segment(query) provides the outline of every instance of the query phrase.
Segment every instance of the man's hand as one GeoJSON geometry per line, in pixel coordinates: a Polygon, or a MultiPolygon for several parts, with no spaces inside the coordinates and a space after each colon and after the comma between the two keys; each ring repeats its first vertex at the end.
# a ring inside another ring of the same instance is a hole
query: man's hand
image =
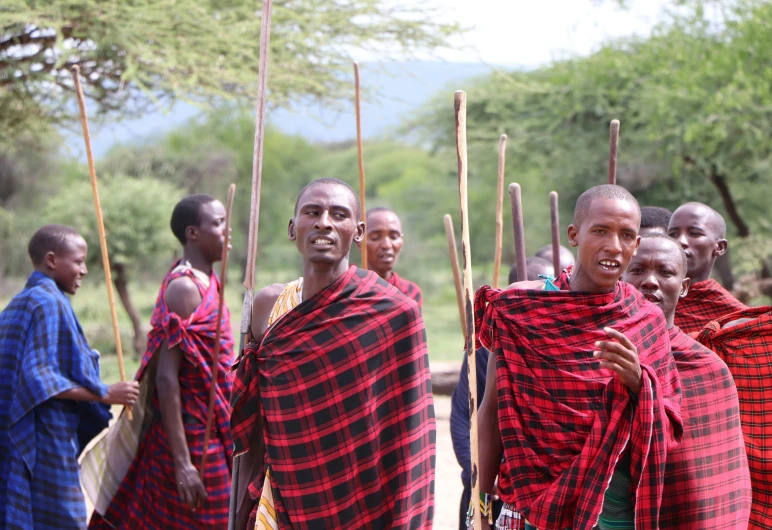
{"type": "Polygon", "coordinates": [[[178,493],[182,502],[189,507],[195,510],[208,497],[204,486],[195,467],[190,463],[184,465],[175,467],[175,477],[178,493]]]}
{"type": "Polygon", "coordinates": [[[614,371],[619,377],[623,384],[636,394],[640,391],[642,378],[642,374],[637,349],[625,335],[611,328],[606,327],[603,331],[613,340],[599,341],[593,345],[598,349],[593,352],[593,356],[600,360],[601,367],[614,371]]]}
{"type": "Polygon", "coordinates": [[[109,386],[107,392],[101,401],[104,403],[111,405],[120,405],[131,406],[135,404],[139,396],[139,382],[130,382],[119,382],[109,386]]]}

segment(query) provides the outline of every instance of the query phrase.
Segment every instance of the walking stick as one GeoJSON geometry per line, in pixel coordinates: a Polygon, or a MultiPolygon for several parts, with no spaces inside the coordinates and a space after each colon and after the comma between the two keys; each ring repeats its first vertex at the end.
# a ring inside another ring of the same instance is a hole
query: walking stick
{"type": "Polygon", "coordinates": [[[228,191],[228,195],[225,224],[225,240],[222,252],[221,263],[220,285],[218,307],[216,315],[217,328],[215,338],[215,343],[212,368],[212,383],[210,391],[206,421],[206,429],[204,439],[203,451],[199,473],[202,483],[204,482],[205,468],[212,425],[217,383],[217,379],[219,371],[219,357],[221,346],[220,342],[222,325],[222,318],[225,295],[226,278],[230,239],[231,216],[235,190],[235,184],[231,184],[228,191]]]}
{"type": "Polygon", "coordinates": [[[517,272],[517,282],[527,280],[527,271],[524,230],[522,206],[521,193],[521,189],[520,185],[516,183],[509,184],[509,191],[511,203],[516,258],[517,272]]]}
{"type": "Polygon", "coordinates": [[[554,276],[556,277],[561,273],[560,258],[560,231],[558,205],[558,194],[555,190],[549,193],[550,203],[550,211],[552,238],[552,247],[554,276]]]}
{"type": "Polygon", "coordinates": [[[462,246],[464,301],[466,331],[465,336],[465,346],[468,364],[468,375],[469,383],[468,400],[470,407],[470,440],[472,475],[472,495],[474,510],[474,520],[475,528],[480,529],[482,524],[479,502],[480,495],[477,415],[477,379],[473,300],[472,271],[468,209],[466,115],[466,93],[462,91],[456,91],[454,97],[455,118],[459,184],[462,246]]]}
{"type": "MultiPolygon", "coordinates": [[[[112,278],[102,210],[99,194],[88,121],[83,89],[79,77],[80,70],[78,65],[72,66],[72,72],[80,113],[89,170],[90,181],[96,214],[99,239],[108,298],[120,376],[121,382],[126,381],[126,377],[120,333],[114,295],[112,278]]],[[[131,407],[126,406],[126,411],[130,421],[132,418],[131,407]]]]}
{"type": "Polygon", "coordinates": [[[617,163],[620,122],[616,119],[611,121],[610,126],[610,146],[609,157],[608,180],[608,184],[616,184],[617,163]]]}
{"type": "Polygon", "coordinates": [[[498,289],[502,252],[503,222],[503,208],[506,146],[507,138],[506,134],[501,134],[499,142],[498,175],[497,199],[496,208],[496,227],[495,244],[494,267],[492,287],[498,289]]]}
{"type": "Polygon", "coordinates": [[[453,273],[456,296],[457,301],[462,332],[465,337],[466,331],[466,320],[464,310],[462,287],[462,282],[458,259],[453,223],[450,214],[445,214],[444,220],[446,236],[451,265],[453,273]]]}
{"type": "MultiPolygon", "coordinates": [[[[243,351],[245,338],[248,333],[251,320],[257,247],[258,239],[259,211],[261,192],[266,95],[272,0],[262,0],[261,28],[260,39],[256,112],[255,140],[254,144],[249,229],[247,252],[247,260],[244,284],[245,290],[240,327],[239,353],[243,351]]],[[[228,530],[234,530],[238,505],[239,464],[237,455],[233,461],[232,484],[229,511],[228,530]]]]}
{"type": "MultiPolygon", "coordinates": [[[[366,224],[365,183],[365,173],[363,155],[363,149],[361,123],[361,102],[360,79],[358,62],[354,62],[355,90],[356,126],[357,136],[357,145],[359,178],[359,188],[361,208],[361,221],[366,224]]],[[[362,268],[366,270],[368,267],[367,245],[365,239],[365,243],[361,245],[361,258],[362,268]]]]}

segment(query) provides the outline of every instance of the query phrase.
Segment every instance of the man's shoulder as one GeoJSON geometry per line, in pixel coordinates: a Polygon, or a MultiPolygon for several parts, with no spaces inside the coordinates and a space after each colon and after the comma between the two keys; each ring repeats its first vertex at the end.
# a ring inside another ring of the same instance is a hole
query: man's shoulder
{"type": "Polygon", "coordinates": [[[201,302],[202,298],[198,287],[193,279],[186,275],[171,279],[165,288],[164,299],[169,310],[180,315],[192,313],[201,302]]]}
{"type": "Polygon", "coordinates": [[[514,282],[507,287],[506,290],[543,290],[545,284],[545,280],[528,280],[526,281],[514,282]]]}
{"type": "Polygon", "coordinates": [[[275,283],[262,288],[256,292],[253,298],[253,310],[257,308],[266,308],[270,311],[278,298],[281,294],[288,284],[285,284],[275,283]]]}

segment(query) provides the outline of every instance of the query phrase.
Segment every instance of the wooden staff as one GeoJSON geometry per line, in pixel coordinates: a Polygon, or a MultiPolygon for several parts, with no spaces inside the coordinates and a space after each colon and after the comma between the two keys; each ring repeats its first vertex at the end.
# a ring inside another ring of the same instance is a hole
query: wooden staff
{"type": "MultiPolygon", "coordinates": [[[[245,289],[240,327],[239,352],[243,351],[245,340],[251,321],[256,259],[258,243],[258,233],[261,190],[267,80],[272,0],[263,0],[262,7],[258,73],[258,81],[256,111],[255,139],[254,143],[249,228],[245,277],[243,285],[245,289]]],[[[230,496],[228,530],[234,530],[238,506],[239,462],[240,457],[236,456],[233,463],[231,498],[230,496]]]]}
{"type": "Polygon", "coordinates": [[[550,203],[550,211],[552,238],[553,267],[555,278],[561,273],[560,257],[560,231],[558,205],[558,194],[555,190],[549,193],[550,203]]]}
{"type": "Polygon", "coordinates": [[[509,184],[509,191],[511,203],[516,258],[517,274],[517,282],[527,280],[527,270],[524,229],[522,205],[521,193],[521,189],[520,185],[516,183],[509,184]]]}
{"type": "Polygon", "coordinates": [[[617,163],[620,122],[616,119],[611,121],[610,126],[610,148],[609,157],[608,180],[608,184],[616,184],[617,163]]]}
{"type": "Polygon", "coordinates": [[[466,321],[464,309],[462,287],[462,282],[458,259],[456,243],[454,229],[452,219],[450,214],[445,214],[444,219],[445,229],[448,248],[453,275],[460,320],[462,330],[462,334],[466,335],[466,321]]]}
{"type": "MultiPolygon", "coordinates": [[[[359,178],[359,185],[361,209],[361,220],[364,224],[366,220],[365,187],[365,175],[363,155],[363,149],[361,123],[361,97],[359,68],[358,63],[354,61],[355,91],[356,126],[357,136],[357,145],[359,178]]],[[[365,241],[361,246],[361,261],[363,269],[367,269],[368,267],[366,236],[365,241]]]]}
{"type": "MultiPolygon", "coordinates": [[[[90,177],[92,192],[96,214],[99,239],[108,298],[120,376],[120,381],[126,381],[126,377],[120,333],[113,289],[113,284],[105,232],[103,216],[99,194],[87,114],[83,89],[79,77],[80,70],[78,65],[72,66],[72,72],[80,113],[90,177]]],[[[126,407],[128,418],[132,419],[131,407],[126,407]]]]}
{"type": "Polygon", "coordinates": [[[219,367],[219,357],[221,346],[220,342],[222,326],[221,318],[222,318],[225,295],[226,278],[230,239],[231,216],[235,190],[235,184],[230,184],[228,192],[228,198],[226,211],[225,228],[225,239],[222,252],[221,263],[220,283],[218,307],[216,315],[217,328],[215,338],[215,343],[212,368],[212,382],[210,391],[208,407],[206,419],[206,426],[202,458],[199,472],[202,483],[204,480],[205,468],[212,425],[219,367]]]}
{"type": "Polygon", "coordinates": [[[499,142],[498,175],[497,201],[496,206],[496,227],[495,244],[494,267],[492,287],[498,289],[500,269],[502,256],[503,220],[504,179],[505,177],[505,159],[507,138],[506,134],[501,134],[499,142]]]}
{"type": "Polygon", "coordinates": [[[468,364],[468,377],[469,381],[468,400],[470,407],[470,443],[472,474],[472,503],[474,507],[474,522],[475,528],[480,529],[482,525],[481,514],[479,504],[480,494],[479,473],[474,471],[479,469],[477,414],[477,379],[473,300],[471,253],[469,227],[467,177],[466,100],[466,93],[462,91],[456,91],[454,97],[456,135],[458,166],[462,239],[462,249],[464,300],[466,333],[465,334],[465,346],[468,364]]]}

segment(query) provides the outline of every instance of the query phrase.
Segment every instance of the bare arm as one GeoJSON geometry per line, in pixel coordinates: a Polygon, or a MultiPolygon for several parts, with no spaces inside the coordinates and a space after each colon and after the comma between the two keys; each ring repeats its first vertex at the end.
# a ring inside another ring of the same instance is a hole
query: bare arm
{"type": "Polygon", "coordinates": [[[111,405],[126,405],[130,406],[135,404],[139,395],[139,386],[137,382],[120,382],[110,386],[104,397],[100,397],[92,392],[82,387],[75,387],[53,396],[56,399],[99,402],[111,405]]]}
{"type": "MultiPolygon", "coordinates": [[[[481,493],[490,493],[494,491],[495,482],[500,466],[503,449],[498,422],[497,409],[496,362],[495,351],[491,351],[488,362],[486,377],[486,386],[484,396],[478,412],[478,434],[479,446],[478,450],[480,470],[479,476],[481,493]]],[[[488,528],[487,521],[483,521],[483,530],[488,528]]]]}
{"type": "MultiPolygon", "coordinates": [[[[167,437],[175,468],[175,477],[181,501],[194,509],[206,496],[206,491],[190,458],[182,420],[182,407],[179,382],[179,373],[183,360],[183,353],[178,346],[169,348],[168,341],[164,341],[160,349],[156,381],[156,385],[162,417],[162,424],[167,437]]],[[[190,278],[182,277],[171,282],[167,289],[165,300],[170,311],[185,319],[189,317],[201,302],[201,297],[195,284],[190,278]]]]}

